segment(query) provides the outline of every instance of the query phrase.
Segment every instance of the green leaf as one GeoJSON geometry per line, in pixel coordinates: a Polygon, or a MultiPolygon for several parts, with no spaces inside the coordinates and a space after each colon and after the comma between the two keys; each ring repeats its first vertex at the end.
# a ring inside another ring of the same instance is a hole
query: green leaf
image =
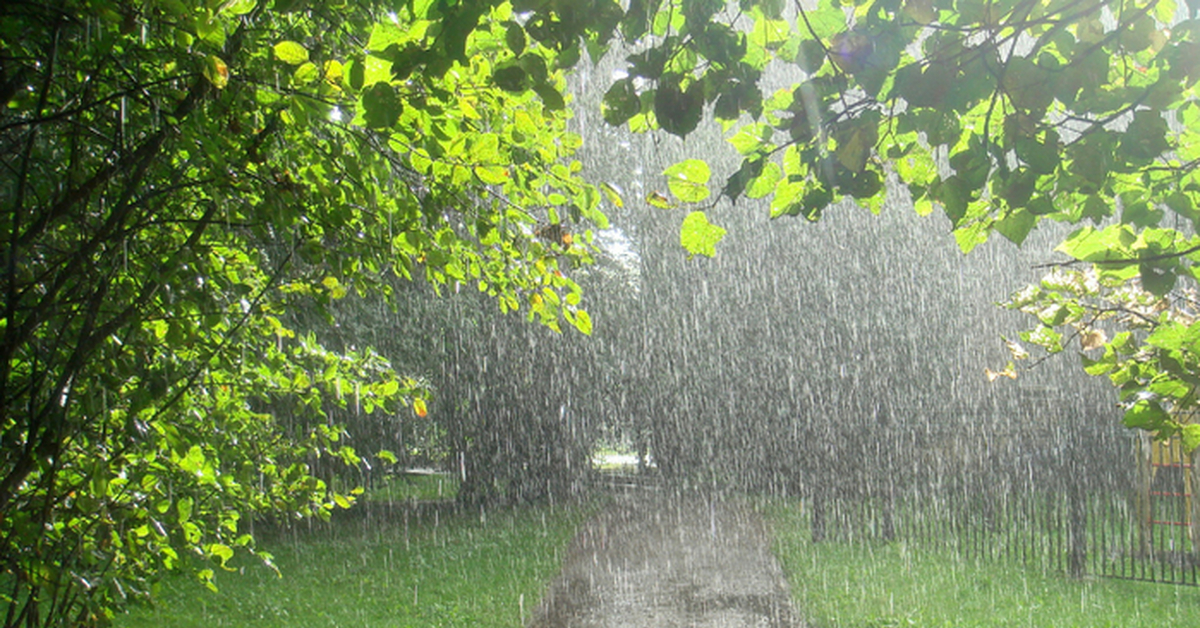
{"type": "Polygon", "coordinates": [[[1142,287],[1150,293],[1160,297],[1165,295],[1173,289],[1177,279],[1175,273],[1168,269],[1158,267],[1151,264],[1141,264],[1139,270],[1142,287]]]}
{"type": "Polygon", "coordinates": [[[685,218],[681,227],[681,245],[688,251],[689,256],[699,254],[714,258],[716,251],[716,246],[726,234],[726,230],[709,222],[704,212],[696,211],[691,213],[685,218]]]}
{"type": "Polygon", "coordinates": [[[958,175],[953,175],[936,184],[933,190],[935,198],[943,205],[945,213],[955,227],[959,226],[960,221],[965,217],[971,198],[973,190],[967,181],[958,175]]]}
{"type": "Polygon", "coordinates": [[[727,140],[740,154],[746,156],[763,150],[772,134],[773,130],[770,126],[763,123],[753,123],[743,127],[734,135],[727,140]]]}
{"type": "Polygon", "coordinates": [[[575,311],[572,318],[572,322],[579,331],[586,335],[591,335],[592,331],[592,323],[588,312],[580,309],[575,311]]]}
{"type": "Polygon", "coordinates": [[[203,473],[207,461],[202,449],[199,445],[192,445],[185,456],[180,459],[178,463],[181,470],[190,475],[199,475],[203,473]]]}
{"type": "Polygon", "coordinates": [[[1143,110],[1134,114],[1134,118],[1126,129],[1121,141],[1121,149],[1118,155],[1130,158],[1135,163],[1144,163],[1154,159],[1171,148],[1165,137],[1168,132],[1168,125],[1158,112],[1143,110]]]}
{"type": "Polygon", "coordinates": [[[363,93],[362,100],[364,109],[363,118],[368,128],[377,129],[389,128],[395,125],[402,112],[402,105],[399,97],[394,87],[388,83],[380,81],[374,84],[363,93]]]}
{"type": "Polygon", "coordinates": [[[605,122],[613,126],[620,126],[641,111],[641,101],[633,85],[632,78],[626,78],[615,82],[606,92],[601,103],[601,110],[605,122]]]}
{"type": "Polygon", "coordinates": [[[309,60],[309,54],[306,48],[300,44],[294,41],[285,40],[275,44],[273,49],[275,58],[285,63],[293,65],[299,65],[309,60]]]}
{"type": "Polygon", "coordinates": [[[483,133],[474,138],[470,143],[469,157],[473,162],[486,164],[496,162],[500,160],[500,154],[499,149],[500,143],[498,134],[493,133],[483,133]]]}
{"type": "Polygon", "coordinates": [[[1193,341],[1192,335],[1195,331],[1177,322],[1168,322],[1155,329],[1145,340],[1147,345],[1171,351],[1180,350],[1193,341]]]}
{"type": "MultiPolygon", "coordinates": [[[[728,197],[732,201],[736,201],[743,193],[750,182],[758,177],[762,173],[765,162],[763,157],[759,155],[745,159],[737,172],[728,177],[721,191],[722,195],[728,197]]],[[[770,193],[773,186],[765,193],[770,193]]]]}
{"type": "Polygon", "coordinates": [[[534,92],[541,98],[546,108],[551,111],[561,111],[565,109],[566,105],[564,98],[558,90],[548,83],[540,83],[533,88],[534,92]]]}
{"type": "Polygon", "coordinates": [[[1116,368],[1115,352],[1110,351],[1106,351],[1105,355],[1101,358],[1097,360],[1091,360],[1085,355],[1081,354],[1081,358],[1084,365],[1084,369],[1087,374],[1094,376],[1104,375],[1116,368]]]}
{"type": "Polygon", "coordinates": [[[299,66],[293,74],[293,82],[298,85],[307,85],[316,81],[320,74],[316,64],[309,62],[305,62],[299,66]]]}
{"type": "Polygon", "coordinates": [[[521,25],[510,21],[505,23],[505,43],[514,56],[519,56],[525,51],[527,40],[525,32],[521,25]]]}
{"type": "Polygon", "coordinates": [[[1126,225],[1114,225],[1102,230],[1097,230],[1091,226],[1076,230],[1054,249],[1082,261],[1108,261],[1120,259],[1128,259],[1132,254],[1129,248],[1137,239],[1126,225]]]}
{"type": "Polygon", "coordinates": [[[904,14],[911,18],[919,24],[929,24],[936,20],[938,16],[938,12],[933,5],[933,0],[904,0],[903,7],[904,14]]]}
{"type": "Polygon", "coordinates": [[[707,163],[698,159],[689,159],[668,167],[663,173],[668,179],[668,186],[672,194],[681,201],[687,203],[695,203],[705,200],[710,194],[707,184],[712,174],[707,163]]]}
{"type": "Polygon", "coordinates": [[[1124,417],[1124,424],[1130,428],[1150,430],[1156,430],[1171,421],[1170,416],[1156,400],[1144,399],[1138,401],[1126,410],[1124,417]]]}
{"type": "Polygon", "coordinates": [[[1137,200],[1128,203],[1122,208],[1121,221],[1138,227],[1147,228],[1157,226],[1161,221],[1164,216],[1164,212],[1156,206],[1145,200],[1137,200]]]}
{"type": "Polygon", "coordinates": [[[193,510],[193,498],[186,496],[179,498],[176,502],[176,507],[178,516],[178,520],[181,524],[187,522],[191,517],[193,510]]]}
{"type": "Polygon", "coordinates": [[[479,179],[486,184],[493,185],[501,185],[509,182],[509,175],[507,169],[501,166],[494,165],[488,166],[476,166],[474,172],[479,179]]]}
{"type": "Polygon", "coordinates": [[[496,86],[505,91],[515,93],[525,92],[530,87],[530,81],[524,68],[513,61],[497,66],[493,73],[492,79],[496,86]]]}
{"type": "Polygon", "coordinates": [[[1015,149],[1017,157],[1028,164],[1031,172],[1039,174],[1053,174],[1057,168],[1060,160],[1060,150],[1057,144],[1057,135],[1044,142],[1029,138],[1020,138],[1015,141],[1015,149]]]}
{"type": "Polygon", "coordinates": [[[1112,214],[1112,207],[1106,200],[1098,195],[1093,194],[1087,197],[1084,202],[1081,214],[1081,218],[1087,218],[1098,224],[1105,218],[1112,214]]]}
{"type": "Polygon", "coordinates": [[[682,76],[675,74],[665,74],[658,80],[658,87],[654,95],[655,116],[660,128],[683,139],[696,128],[703,115],[704,96],[702,83],[698,81],[692,82],[685,91],[682,87],[682,76]]]}
{"type": "Polygon", "coordinates": [[[774,191],[778,183],[783,177],[782,169],[776,162],[768,162],[762,170],[761,174],[752,180],[744,194],[749,198],[756,199],[765,197],[774,191]]]}
{"type": "Polygon", "coordinates": [[[1003,79],[1003,87],[1012,104],[1016,107],[1039,116],[1053,102],[1055,82],[1048,77],[1046,70],[1036,65],[1026,57],[1015,57],[1008,62],[1003,79]]]}
{"type": "Polygon", "coordinates": [[[410,37],[408,29],[402,27],[398,24],[390,20],[383,20],[374,24],[368,39],[366,48],[370,53],[382,56],[389,47],[396,45],[398,50],[410,37]]]}
{"type": "Polygon", "coordinates": [[[1200,424],[1188,424],[1181,427],[1181,438],[1184,451],[1189,454],[1200,447],[1200,424]]]}
{"type": "Polygon", "coordinates": [[[355,59],[348,62],[345,70],[344,77],[347,86],[352,90],[356,91],[361,89],[365,81],[365,62],[361,59],[355,59]]]}
{"type": "Polygon", "coordinates": [[[877,140],[877,124],[872,120],[865,120],[860,123],[853,125],[844,132],[838,134],[838,144],[835,154],[840,164],[847,169],[855,173],[862,172],[877,140]]]}
{"type": "Polygon", "coordinates": [[[1003,236],[1018,246],[1022,244],[1036,223],[1036,216],[1029,212],[1022,209],[1017,209],[993,224],[993,228],[1003,236]]]}
{"type": "Polygon", "coordinates": [[[207,548],[208,555],[218,558],[222,567],[224,567],[229,560],[233,558],[234,552],[232,548],[224,544],[218,543],[212,543],[207,548]]]}
{"type": "Polygon", "coordinates": [[[250,13],[258,5],[258,0],[227,0],[222,6],[222,12],[231,15],[244,15],[250,13]]]}
{"type": "Polygon", "coordinates": [[[962,227],[956,228],[953,233],[956,243],[964,254],[970,253],[975,247],[986,242],[989,233],[986,223],[978,221],[962,227]]]}

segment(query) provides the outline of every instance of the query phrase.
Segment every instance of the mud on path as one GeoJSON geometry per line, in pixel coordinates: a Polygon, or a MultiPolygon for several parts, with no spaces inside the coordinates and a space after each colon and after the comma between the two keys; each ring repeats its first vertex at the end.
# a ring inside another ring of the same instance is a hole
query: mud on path
{"type": "Polygon", "coordinates": [[[657,494],[619,498],[615,504],[584,525],[572,544],[560,575],[551,585],[528,628],[800,628],[804,626],[793,611],[783,573],[770,552],[770,537],[760,516],[742,502],[695,495],[669,499],[657,494]]]}

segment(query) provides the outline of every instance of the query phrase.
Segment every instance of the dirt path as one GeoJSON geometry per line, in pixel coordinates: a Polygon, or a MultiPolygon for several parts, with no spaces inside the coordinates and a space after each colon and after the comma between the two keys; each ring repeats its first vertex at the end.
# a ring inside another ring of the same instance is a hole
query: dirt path
{"type": "Polygon", "coordinates": [[[761,518],[751,509],[735,501],[722,501],[696,495],[670,499],[653,494],[624,498],[584,526],[572,544],[560,576],[553,582],[541,607],[537,611],[528,628],[803,628],[791,607],[783,574],[769,550],[769,537],[761,518]]]}

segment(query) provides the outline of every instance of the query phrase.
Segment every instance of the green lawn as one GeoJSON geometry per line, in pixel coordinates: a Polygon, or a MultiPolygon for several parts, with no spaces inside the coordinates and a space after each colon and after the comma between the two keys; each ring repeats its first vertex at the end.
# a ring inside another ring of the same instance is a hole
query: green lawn
{"type": "Polygon", "coordinates": [[[947,549],[923,549],[904,543],[810,543],[808,522],[795,503],[776,502],[762,507],[775,536],[775,550],[789,579],[795,603],[814,628],[878,628],[900,626],[979,628],[1017,627],[1148,628],[1200,626],[1200,588],[1106,579],[1076,580],[1002,560],[965,560],[947,549]]]}
{"type": "Polygon", "coordinates": [[[390,523],[347,522],[334,531],[325,530],[268,539],[261,545],[274,554],[283,578],[261,565],[245,560],[236,571],[217,574],[218,593],[212,593],[188,578],[169,578],[163,582],[155,608],[136,608],[116,620],[118,628],[212,628],[222,626],[287,627],[315,628],[340,626],[367,627],[520,627],[536,604],[545,586],[559,570],[561,555],[578,525],[595,507],[587,506],[558,507],[436,516],[428,513],[422,523],[397,517],[390,523]]]}
{"type": "Polygon", "coordinates": [[[370,489],[365,492],[363,499],[374,502],[446,501],[454,499],[457,494],[459,482],[456,476],[440,473],[421,474],[411,473],[409,474],[387,476],[381,479],[370,489]]]}

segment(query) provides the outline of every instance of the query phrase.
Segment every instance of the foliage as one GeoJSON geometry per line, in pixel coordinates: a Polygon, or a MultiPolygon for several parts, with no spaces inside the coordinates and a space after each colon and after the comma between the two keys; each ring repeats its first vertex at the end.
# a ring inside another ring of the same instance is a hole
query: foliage
{"type": "MultiPolygon", "coordinates": [[[[476,285],[506,311],[521,310],[555,330],[563,319],[586,332],[591,326],[569,272],[590,257],[588,224],[604,222],[597,189],[583,183],[572,155],[580,139],[566,132],[561,68],[578,49],[520,37],[508,3],[415,2],[388,14],[369,3],[242,0],[223,2],[60,0],[46,3],[7,3],[0,11],[0,142],[3,146],[3,313],[0,317],[0,585],[6,626],[103,624],[123,601],[143,595],[157,571],[191,565],[208,582],[242,550],[256,551],[246,523],[261,516],[324,515],[353,501],[314,475],[314,464],[361,462],[334,418],[339,408],[371,413],[425,413],[425,390],[361,344],[328,349],[313,330],[291,324],[298,310],[321,312],[327,325],[334,301],[391,293],[387,274],[443,285],[476,285]]],[[[581,34],[543,23],[542,38],[581,34]]]]}
{"type": "MultiPolygon", "coordinates": [[[[621,32],[645,41],[627,60],[627,75],[604,94],[605,121],[639,130],[656,127],[686,138],[707,108],[728,132],[742,163],[719,187],[722,198],[768,198],[772,217],[801,216],[813,220],[846,197],[878,213],[889,196],[903,190],[921,215],[940,207],[962,251],[967,253],[996,233],[1020,246],[1041,221],[1094,224],[1073,233],[1059,250],[1087,266],[1097,264],[1103,288],[1123,294],[1136,288],[1165,301],[1139,325],[1172,329],[1121,337],[1126,346],[1104,343],[1124,367],[1090,371],[1112,373],[1130,407],[1126,423],[1167,434],[1183,430],[1183,417],[1195,408],[1200,359],[1190,347],[1200,341],[1200,327],[1192,327],[1185,296],[1167,297],[1175,285],[1193,286],[1200,252],[1194,236],[1200,203],[1200,103],[1195,86],[1200,78],[1200,20],[1190,19],[1197,6],[1168,0],[884,0],[849,2],[822,0],[815,2],[633,2],[633,8],[652,9],[642,21],[627,13],[621,32]],[[796,84],[765,94],[762,87],[778,76],[798,76],[796,84]]],[[[1026,335],[1030,341],[1057,351],[1063,324],[1097,339],[1091,324],[1106,319],[1069,289],[1047,289],[1021,299],[1021,307],[1038,312],[1050,308],[1064,313],[1026,335]]],[[[668,189],[683,203],[703,202],[710,194],[682,173],[701,170],[694,159],[668,169],[668,189]]],[[[696,253],[695,213],[684,220],[684,246],[696,253]]],[[[1187,427],[1187,441],[1200,444],[1200,427],[1187,427]]],[[[656,195],[648,203],[668,204],[656,195]]]]}
{"type": "MultiPolygon", "coordinates": [[[[1077,343],[1086,373],[1108,377],[1120,390],[1126,406],[1124,421],[1128,427],[1150,430],[1164,437],[1178,433],[1187,452],[1200,447],[1200,425],[1194,418],[1200,364],[1197,360],[1197,293],[1192,281],[1177,281],[1173,272],[1192,274],[1191,253],[1176,253],[1191,247],[1179,230],[1151,228],[1138,231],[1128,225],[1116,224],[1101,231],[1089,226],[1072,233],[1058,249],[1078,261],[1056,264],[1040,282],[1012,296],[1005,306],[1027,313],[1038,321],[1038,328],[1022,333],[1022,340],[1054,355],[1077,343]],[[1156,271],[1155,265],[1169,265],[1170,271],[1156,271]]],[[[1031,359],[1030,353],[1016,343],[1009,343],[1015,359],[1031,359]]]]}

